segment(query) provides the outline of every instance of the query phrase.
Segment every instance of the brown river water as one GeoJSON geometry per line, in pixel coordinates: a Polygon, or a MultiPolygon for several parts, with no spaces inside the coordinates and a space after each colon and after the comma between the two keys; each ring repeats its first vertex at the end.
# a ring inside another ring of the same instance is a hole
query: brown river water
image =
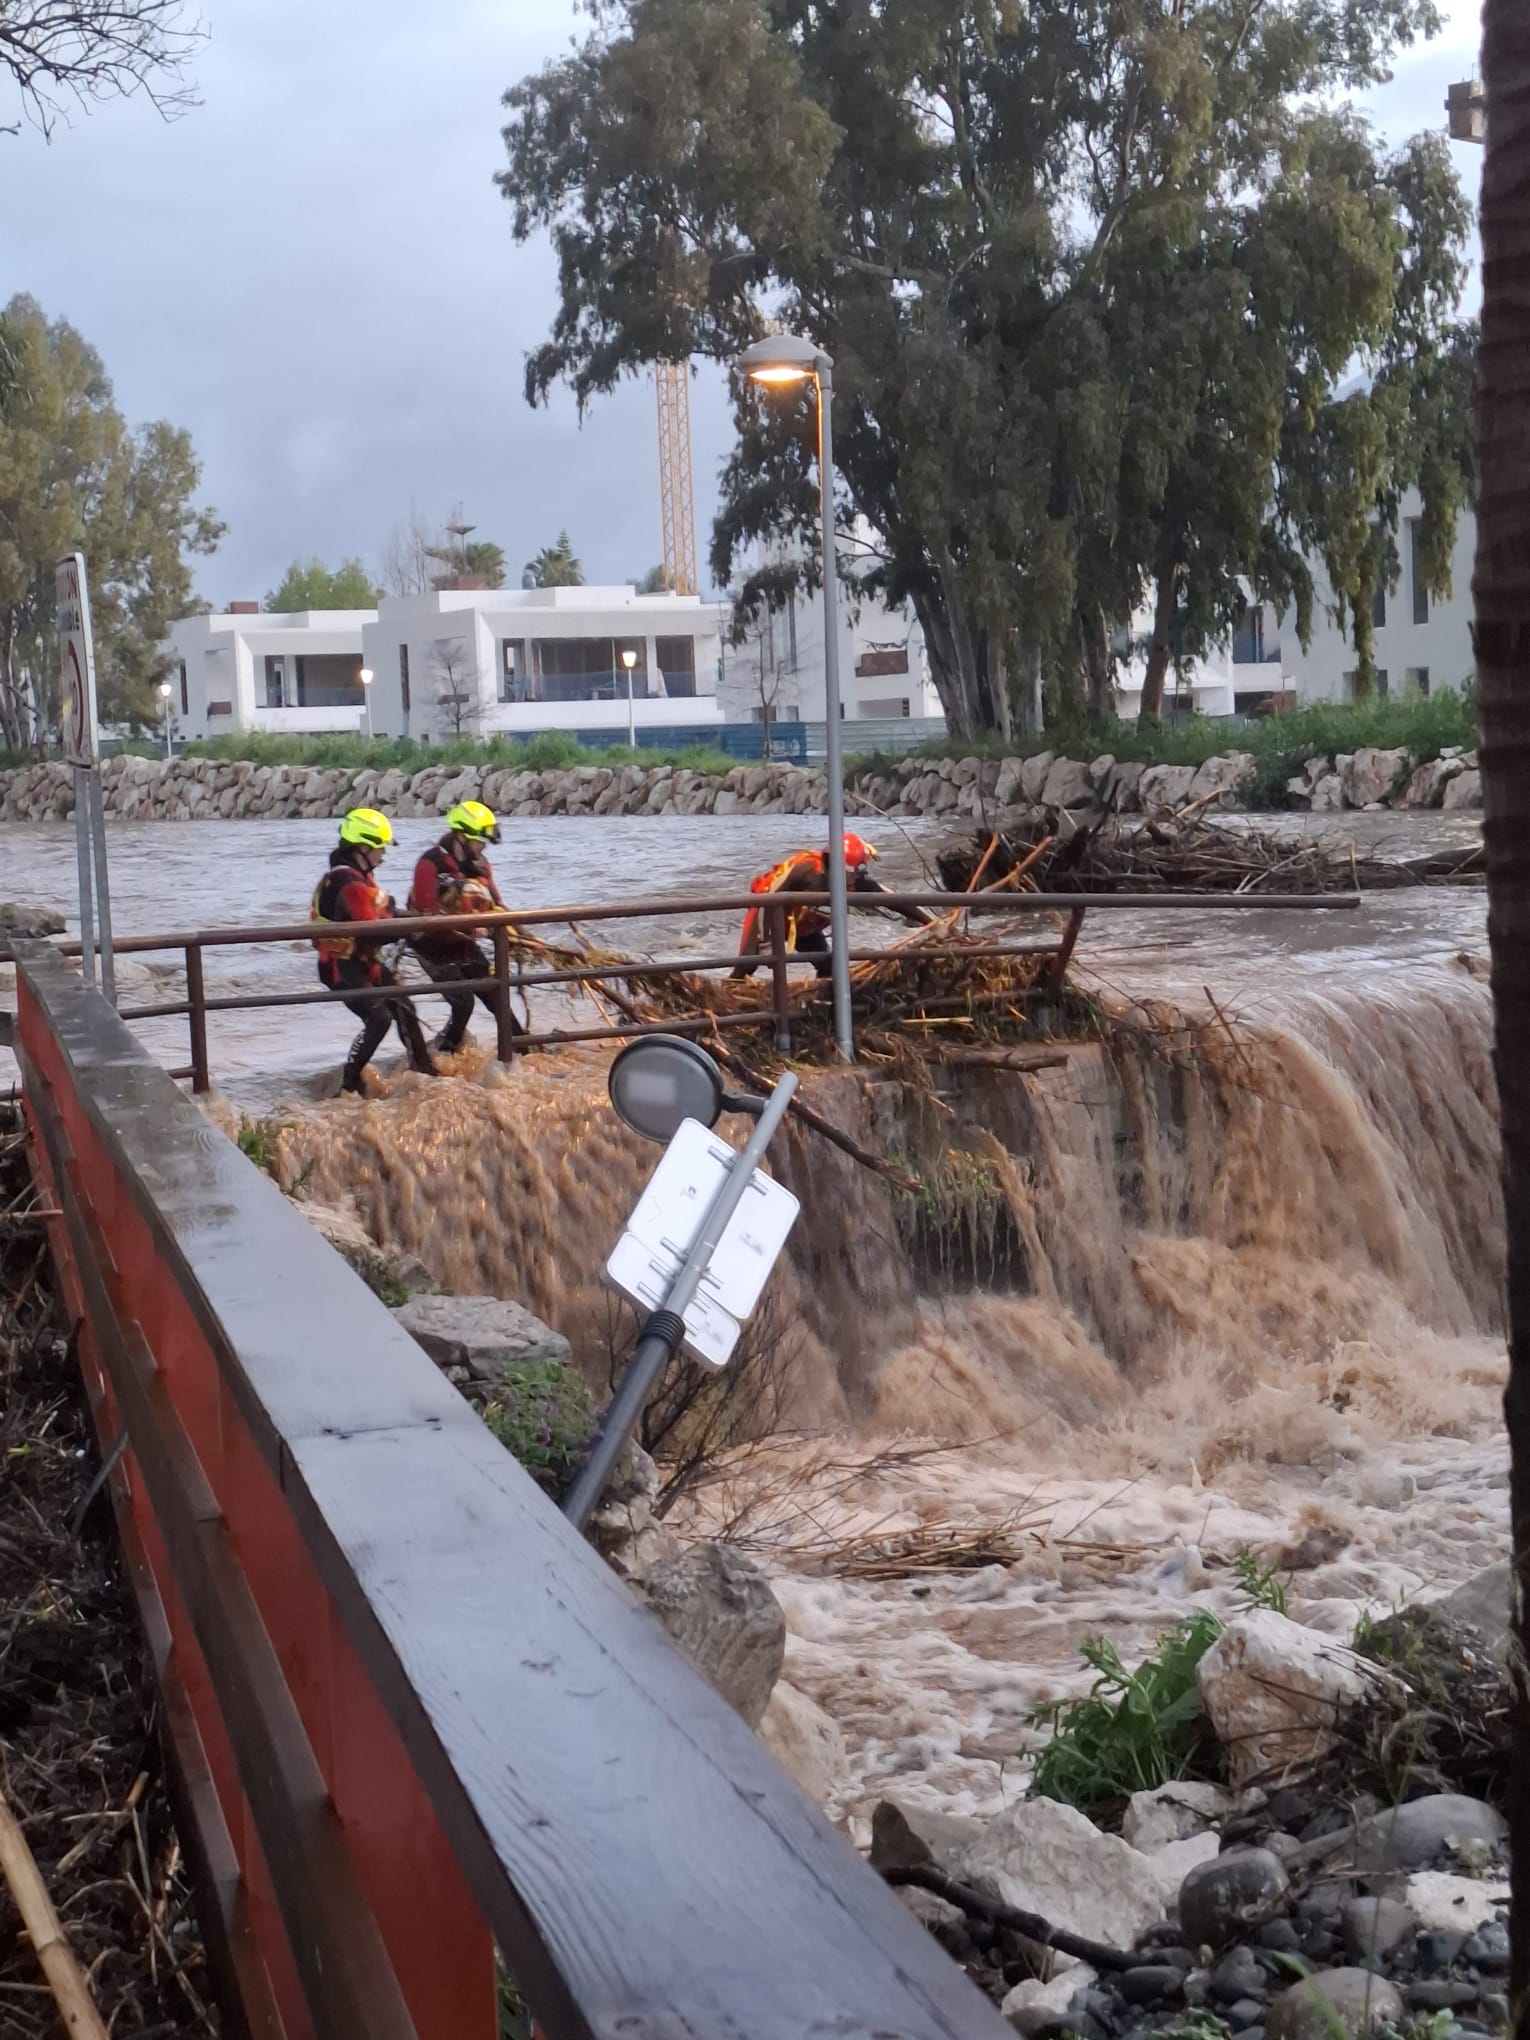
{"type": "MultiPolygon", "coordinates": [[[[1341,1634],[1361,1611],[1453,1584],[1506,1549],[1505,1456],[1500,1437],[1502,1229],[1487,990],[1471,963],[1486,951],[1479,891],[1374,894],[1357,913],[1098,913],[1087,923],[1078,963],[1123,1011],[1159,1001],[1210,1025],[1195,1052],[1167,1060],[1141,1032],[1033,1078],[948,1072],[930,1094],[823,1074],[808,1081],[812,1101],[869,1145],[919,1161],[950,1145],[975,1158],[988,1188],[981,1210],[932,1233],[879,1180],[814,1138],[792,1135],[772,1159],[806,1207],[769,1303],[779,1339],[773,1439],[684,1508],[684,1526],[728,1529],[769,1564],[791,1625],[787,1673],[845,1729],[851,1765],[834,1805],[858,1834],[882,1792],[967,1810],[992,1809],[1023,1788],[1033,1705],[1080,1686],[1077,1644],[1103,1630],[1130,1656],[1191,1605],[1233,1606],[1231,1560],[1243,1544],[1289,1565],[1292,1613],[1341,1634]],[[853,1539],[952,1525],[1006,1529],[1007,1562],[886,1582],[844,1578],[832,1554],[853,1539]]],[[[518,1296],[595,1354],[610,1335],[597,1273],[655,1158],[614,1123],[598,1054],[567,1050],[506,1072],[469,1050],[450,1084],[392,1075],[370,1101],[318,1099],[352,1032],[347,1016],[305,1009],[213,1018],[212,1068],[236,1108],[286,1113],[282,1164],[312,1197],[353,1203],[378,1238],[414,1250],[449,1287],[518,1296]]],[[[512,822],[496,864],[507,899],[534,904],[731,891],[814,826],[783,817],[512,822]]],[[[301,919],[334,832],[324,822],[117,826],[112,875],[119,931],[301,919]]],[[[74,865],[68,829],[0,826],[0,897],[67,909],[74,865]]],[[[296,947],[209,955],[209,989],[311,984],[310,957],[296,947]]],[[[1407,855],[1472,836],[1470,820],[1352,816],[1343,832],[1407,855]]],[[[730,946],[732,923],[700,916],[629,925],[612,944],[655,955],[730,946]]],[[[933,837],[871,823],[886,877],[915,882],[933,837]]],[[[406,822],[385,877],[400,895],[430,825],[406,822]]],[[[155,1053],[184,1060],[183,1022],[142,1029],[155,1053]]],[[[163,981],[136,967],[123,1003],[163,981]]]]}

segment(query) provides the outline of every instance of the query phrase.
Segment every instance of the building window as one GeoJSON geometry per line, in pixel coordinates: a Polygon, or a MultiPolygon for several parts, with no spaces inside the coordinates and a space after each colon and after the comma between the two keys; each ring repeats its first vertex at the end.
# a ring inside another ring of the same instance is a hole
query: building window
{"type": "Polygon", "coordinates": [[[500,700],[505,703],[520,703],[531,699],[529,670],[526,640],[502,640],[500,700]]]}
{"type": "Polygon", "coordinates": [[[911,704],[909,698],[904,697],[901,703],[901,714],[904,719],[911,719],[911,704]]]}
{"type": "Polygon", "coordinates": [[[1246,606],[1233,634],[1232,655],[1234,664],[1261,664],[1265,659],[1264,636],[1264,614],[1262,604],[1252,604],[1246,606]]]}
{"type": "Polygon", "coordinates": [[[1420,625],[1429,622],[1430,608],[1429,590],[1422,565],[1421,546],[1421,519],[1409,519],[1410,570],[1412,589],[1412,610],[1414,623],[1420,625]]]}
{"type": "Polygon", "coordinates": [[[1405,678],[1405,692],[1406,696],[1428,699],[1430,692],[1430,671],[1427,665],[1407,668],[1405,678]]]}
{"type": "Polygon", "coordinates": [[[1378,668],[1375,673],[1374,684],[1374,694],[1377,699],[1386,699],[1389,695],[1389,675],[1387,669],[1378,668]]]}
{"type": "Polygon", "coordinates": [[[657,638],[655,644],[657,664],[663,680],[665,694],[671,698],[693,698],[696,694],[695,640],[691,637],[666,637],[657,638]]]}
{"type": "Polygon", "coordinates": [[[185,661],[179,663],[179,685],[182,717],[189,716],[189,692],[188,673],[185,661]]]}
{"type": "Polygon", "coordinates": [[[265,660],[265,707],[273,709],[283,708],[284,657],[268,655],[265,660]]]}
{"type": "Polygon", "coordinates": [[[1385,627],[1387,618],[1387,598],[1385,586],[1379,581],[1373,593],[1371,612],[1373,627],[1378,628],[1385,627]]]}
{"type": "Polygon", "coordinates": [[[410,692],[409,650],[406,643],[399,646],[399,668],[402,712],[406,717],[409,713],[411,705],[410,692]]]}

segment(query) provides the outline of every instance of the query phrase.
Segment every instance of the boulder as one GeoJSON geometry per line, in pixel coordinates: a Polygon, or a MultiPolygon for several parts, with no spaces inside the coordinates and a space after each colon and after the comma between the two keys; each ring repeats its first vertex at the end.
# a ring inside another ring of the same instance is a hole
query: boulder
{"type": "Polygon", "coordinates": [[[1029,1978],[1015,1985],[1003,1999],[1001,2014],[1017,2032],[1029,2036],[1040,2035],[1067,2013],[1076,1997],[1096,1981],[1096,1973],[1086,1965],[1081,1964],[1065,1970],[1047,1980],[1029,1978]]]}
{"type": "Polygon", "coordinates": [[[1374,1959],[1386,1961],[1414,1940],[1418,1930],[1418,1923],[1410,1907],[1399,1900],[1383,1897],[1356,1897],[1344,1906],[1342,1920],[1346,1952],[1355,1961],[1361,1963],[1374,1959]]]}
{"type": "Polygon", "coordinates": [[[1221,1851],[1220,1836],[1212,1830],[1170,1842],[1147,1853],[1147,1858],[1158,1881],[1166,1907],[1172,1910],[1177,1904],[1186,1879],[1194,1869],[1217,1859],[1221,1851]]]}
{"type": "Polygon", "coordinates": [[[785,1659],[786,1619],[762,1572],[739,1553],[719,1544],[709,1543],[690,1548],[651,1573],[644,1598],[682,1652],[753,1729],[759,1728],[785,1659]]]}
{"type": "Polygon", "coordinates": [[[1117,762],[1113,754],[1103,754],[1092,761],[1088,769],[1088,776],[1093,787],[1103,794],[1115,771],[1117,762]]]}
{"type": "Polygon", "coordinates": [[[1347,759],[1342,775],[1345,796],[1351,806],[1361,808],[1388,800],[1409,762],[1409,754],[1403,748],[1385,749],[1363,746],[1347,759]]]}
{"type": "Polygon", "coordinates": [[[1362,1874],[1375,1875],[1426,1870],[1461,1851],[1463,1845],[1483,1845],[1490,1850],[1498,1848],[1507,1840],[1507,1821],[1484,1801],[1457,1794],[1433,1794],[1387,1810],[1357,1824],[1343,1858],[1362,1874]]]}
{"type": "Polygon", "coordinates": [[[1059,758],[1052,765],[1047,775],[1042,794],[1042,804],[1057,808],[1077,808],[1091,805],[1095,798],[1095,790],[1087,767],[1071,759],[1059,758]]]}
{"type": "Polygon", "coordinates": [[[1010,756],[1000,762],[993,792],[994,801],[1001,807],[1012,805],[1021,795],[1025,761],[1010,756]]]}
{"type": "Polygon", "coordinates": [[[1478,1573],[1442,1601],[1433,1605],[1431,1613],[1456,1628],[1466,1630],[1476,1637],[1503,1668],[1509,1665],[1513,1644],[1512,1621],[1512,1569],[1508,1560],[1478,1573]]]}
{"type": "Polygon", "coordinates": [[[634,1443],[629,1443],[587,1528],[589,1539],[614,1571],[641,1591],[658,1568],[679,1556],[684,1548],[676,1535],[653,1513],[660,1489],[658,1469],[650,1455],[634,1443]]]}
{"type": "Polygon", "coordinates": [[[1232,753],[1207,759],[1195,772],[1189,791],[1189,800],[1227,808],[1238,807],[1254,771],[1254,759],[1249,753],[1232,753]]]}
{"type": "Polygon", "coordinates": [[[1419,1930],[1424,1933],[1455,1933],[1469,1935],[1497,1922],[1509,1902],[1509,1887],[1506,1881],[1480,1880],[1443,1872],[1425,1871],[1409,1876],[1404,1887],[1406,1905],[1419,1930]]]}
{"type": "Polygon", "coordinates": [[[873,1868],[882,1871],[931,1865],[948,1869],[981,1839],[986,1824],[975,1818],[882,1800],[872,1815],[872,1837],[869,1859],[873,1868]]]}
{"type": "Polygon", "coordinates": [[[1180,1890],[1178,1904],[1181,1931],[1188,1945],[1218,1950],[1231,1944],[1252,1926],[1258,1924],[1282,1903],[1290,1886],[1287,1874],[1279,1858],[1269,1850],[1256,1848],[1233,1848],[1190,1872],[1180,1890]]]}
{"type": "Polygon", "coordinates": [[[1442,803],[1445,811],[1458,811],[1481,808],[1482,800],[1480,772],[1474,769],[1462,769],[1446,786],[1442,803]]]}
{"type": "Polygon", "coordinates": [[[1147,1854],[1187,1838],[1205,1833],[1264,1806],[1264,1795],[1256,1790],[1238,1793],[1215,1784],[1190,1781],[1172,1781],[1161,1786],[1131,1795],[1121,1821],[1121,1836],[1130,1845],[1147,1854]]]}
{"type": "Polygon", "coordinates": [[[1155,764],[1144,771],[1138,789],[1140,804],[1144,811],[1178,807],[1186,801],[1195,778],[1195,767],[1155,764]]]}
{"type": "Polygon", "coordinates": [[[1056,755],[1050,751],[1043,751],[1024,760],[1022,764],[1020,785],[1022,798],[1032,806],[1038,804],[1056,755]]]}
{"type": "Polygon", "coordinates": [[[1120,812],[1136,812],[1140,806],[1140,786],[1148,766],[1141,761],[1129,761],[1115,765],[1106,794],[1120,812]]]}
{"type": "Polygon", "coordinates": [[[1198,1666],[1198,1686],[1212,1727],[1228,1754],[1230,1780],[1237,1786],[1280,1768],[1308,1764],[1332,1747],[1341,1716],[1387,1677],[1352,1651],[1270,1609],[1255,1609],[1229,1623],[1198,1666]]]}
{"type": "Polygon", "coordinates": [[[1405,2023],[1403,1998],[1394,1986],[1367,1969],[1324,1970],[1288,1988],[1270,2004],[1266,2022],[1267,2040],[1352,2040],[1383,2025],[1401,2028],[1405,2023]]]}
{"type": "Polygon", "coordinates": [[[463,1367],[483,1380],[493,1380],[508,1366],[526,1362],[570,1359],[570,1342],[517,1303],[484,1296],[415,1295],[393,1312],[398,1321],[440,1365],[463,1367]]]}
{"type": "Polygon", "coordinates": [[[1346,806],[1342,776],[1337,772],[1329,772],[1312,783],[1310,794],[1310,804],[1312,812],[1340,811],[1346,806]]]}
{"type": "Polygon", "coordinates": [[[759,1728],[761,1740],[809,1798],[822,1807],[827,1804],[848,1780],[848,1759],[843,1735],[834,1720],[808,1696],[784,1680],[777,1683],[766,1706],[759,1728]]]}
{"type": "Polygon", "coordinates": [[[1462,772],[1459,759],[1442,757],[1417,766],[1395,804],[1406,809],[1434,809],[1441,807],[1448,784],[1462,772]]]}
{"type": "Polygon", "coordinates": [[[1165,1900],[1149,1859],[1115,1836],[1104,1834],[1076,1809],[1045,1798],[1017,1802],[989,1823],[981,1839],[960,1856],[955,1874],[992,1891],[1009,1905],[1041,1915],[1052,1925],[1124,1951],[1133,1948],[1142,1934],[1165,1919],[1165,1900]]]}

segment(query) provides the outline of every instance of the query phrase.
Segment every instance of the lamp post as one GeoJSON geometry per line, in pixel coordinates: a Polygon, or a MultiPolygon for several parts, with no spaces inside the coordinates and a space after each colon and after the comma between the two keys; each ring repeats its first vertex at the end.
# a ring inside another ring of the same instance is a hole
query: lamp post
{"type": "Polygon", "coordinates": [[[159,684],[158,691],[162,704],[167,762],[173,758],[172,732],[170,705],[172,692],[171,684],[166,681],[159,684]]]}
{"type": "Polygon", "coordinates": [[[621,658],[626,675],[628,719],[628,741],[629,749],[636,749],[634,697],[634,671],[637,655],[635,650],[629,647],[622,651],[621,658]]]}
{"type": "Polygon", "coordinates": [[[832,358],[808,339],[779,334],[754,343],[740,356],[739,367],[754,381],[770,388],[813,382],[818,400],[825,650],[826,759],[829,840],[827,860],[830,900],[834,1029],[839,1052],[847,1062],[854,1059],[849,970],[847,879],[844,852],[844,813],[837,619],[837,549],[833,505],[832,358]]]}
{"type": "Polygon", "coordinates": [[[360,668],[359,677],[363,692],[366,715],[366,728],[369,742],[373,735],[372,713],[370,703],[370,689],[374,676],[373,671],[365,666],[360,668]]]}

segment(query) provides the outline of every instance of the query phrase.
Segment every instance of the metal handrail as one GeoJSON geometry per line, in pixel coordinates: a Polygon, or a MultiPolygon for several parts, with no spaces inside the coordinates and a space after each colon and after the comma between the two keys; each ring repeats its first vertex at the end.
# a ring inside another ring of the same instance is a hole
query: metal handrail
{"type": "MultiPolygon", "coordinates": [[[[123,1020],[189,1017],[191,1083],[199,1094],[211,1089],[206,1015],[215,1012],[415,999],[444,995],[437,982],[396,981],[377,986],[222,995],[205,992],[204,950],[332,941],[339,925],[369,948],[445,935],[493,940],[493,976],[450,982],[452,994],[485,995],[495,1006],[497,1055],[502,1062],[527,1049],[624,1038],[658,1029],[680,1032],[771,1026],[780,1052],[792,1050],[792,1011],[785,926],[787,912],[828,907],[829,894],[792,892],[789,897],[752,893],[484,911],[450,916],[405,915],[366,923],[301,922],[243,929],[211,929],[120,937],[115,948],[120,955],[180,948],[185,958],[186,997],[120,1008],[123,1020]],[[756,1011],[720,1014],[706,1011],[653,1023],[638,1021],[520,1034],[510,1007],[511,990],[703,974],[737,967],[738,955],[590,962],[572,967],[529,969],[511,955],[512,936],[529,928],[750,911],[762,913],[770,945],[751,966],[770,965],[772,1002],[756,1011]]],[[[1054,959],[1042,988],[1047,997],[1059,993],[1088,909],[1270,910],[1357,907],[1359,894],[1291,895],[1013,893],[999,887],[983,893],[910,892],[851,895],[849,905],[864,910],[1063,915],[1066,924],[1056,942],[975,944],[962,952],[971,959],[1031,955],[1054,959]]],[[[850,962],[885,962],[902,969],[927,958],[928,952],[894,948],[851,950],[850,962]]],[[[58,945],[64,954],[79,954],[78,941],[58,945]]]]}

